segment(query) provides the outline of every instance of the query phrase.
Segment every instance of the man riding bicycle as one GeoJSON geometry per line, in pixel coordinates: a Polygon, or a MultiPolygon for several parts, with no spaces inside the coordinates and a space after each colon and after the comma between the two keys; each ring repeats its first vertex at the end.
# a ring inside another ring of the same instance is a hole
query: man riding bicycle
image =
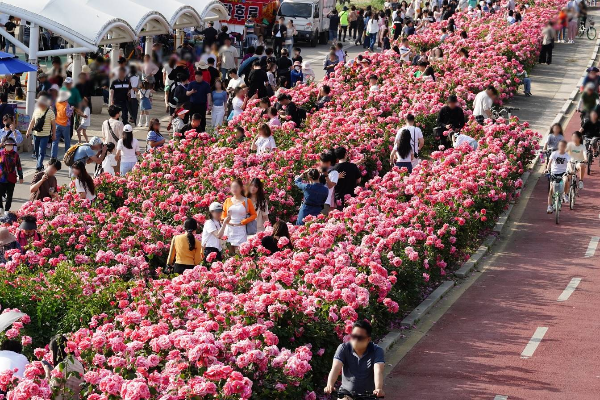
{"type": "Polygon", "coordinates": [[[363,320],[354,323],[349,342],[340,344],[335,353],[333,363],[324,392],[329,394],[333,392],[338,377],[342,372],[342,384],[338,392],[345,395],[344,399],[351,400],[354,395],[372,394],[377,397],[384,397],[383,384],[385,362],[383,349],[372,342],[371,337],[372,328],[370,323],[363,320]]]}
{"type": "MultiPolygon", "coordinates": [[[[558,150],[552,153],[549,158],[550,173],[554,177],[563,179],[565,187],[562,202],[568,202],[569,182],[566,174],[569,163],[571,159],[569,155],[566,153],[567,143],[565,140],[561,140],[558,146],[558,150]]],[[[553,199],[554,191],[553,185],[550,185],[550,189],[548,195],[548,206],[547,213],[550,214],[554,212],[554,208],[552,203],[553,199]]]]}
{"type": "Polygon", "coordinates": [[[587,117],[588,118],[591,111],[595,110],[598,103],[599,96],[594,83],[588,82],[585,86],[578,104],[578,110],[581,114],[580,116],[583,123],[587,117]]]}
{"type": "Polygon", "coordinates": [[[600,138],[600,122],[597,110],[592,110],[589,114],[589,118],[584,121],[579,131],[583,134],[583,136],[592,140],[592,147],[594,150],[594,157],[598,157],[598,147],[597,143],[600,138]]]}

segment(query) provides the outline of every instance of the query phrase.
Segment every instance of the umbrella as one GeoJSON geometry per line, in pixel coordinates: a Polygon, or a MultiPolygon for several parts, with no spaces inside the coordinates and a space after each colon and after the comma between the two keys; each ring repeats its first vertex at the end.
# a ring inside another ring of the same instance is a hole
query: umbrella
{"type": "Polygon", "coordinates": [[[0,75],[9,75],[26,72],[30,72],[37,71],[38,68],[35,66],[25,62],[19,59],[14,55],[4,52],[0,52],[0,75]]]}
{"type": "Polygon", "coordinates": [[[10,311],[0,315],[0,332],[4,331],[7,328],[13,324],[13,323],[21,318],[27,314],[24,314],[24,313],[16,311],[10,311]]]}

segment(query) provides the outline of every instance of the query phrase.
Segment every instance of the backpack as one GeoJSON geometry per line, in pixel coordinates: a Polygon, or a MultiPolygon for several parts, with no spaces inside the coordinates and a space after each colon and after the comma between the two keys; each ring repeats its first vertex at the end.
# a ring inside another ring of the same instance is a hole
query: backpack
{"type": "Polygon", "coordinates": [[[89,144],[75,144],[68,149],[63,158],[63,162],[66,166],[70,167],[74,164],[75,160],[75,155],[78,148],[82,146],[87,145],[89,146],[89,144]]]}

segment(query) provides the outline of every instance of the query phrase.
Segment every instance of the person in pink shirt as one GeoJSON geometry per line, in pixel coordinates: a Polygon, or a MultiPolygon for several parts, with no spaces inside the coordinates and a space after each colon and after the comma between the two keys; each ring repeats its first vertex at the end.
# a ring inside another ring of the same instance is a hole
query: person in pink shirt
{"type": "Polygon", "coordinates": [[[281,123],[278,117],[277,109],[275,107],[271,107],[267,110],[267,114],[269,118],[269,123],[268,123],[270,127],[280,127],[281,123]]]}
{"type": "Polygon", "coordinates": [[[144,55],[144,62],[142,66],[143,80],[150,84],[150,89],[154,89],[155,79],[155,74],[157,74],[159,70],[158,66],[153,62],[150,55],[144,55]]]}

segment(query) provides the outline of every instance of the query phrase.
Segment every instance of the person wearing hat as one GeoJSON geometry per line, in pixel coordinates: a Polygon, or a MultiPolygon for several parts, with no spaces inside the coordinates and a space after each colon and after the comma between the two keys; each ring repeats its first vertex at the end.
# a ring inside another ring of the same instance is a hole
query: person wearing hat
{"type": "Polygon", "coordinates": [[[209,71],[209,64],[207,61],[201,60],[197,63],[198,72],[198,69],[201,73],[202,71],[203,81],[209,83],[211,80],[211,75],[209,71]]]}
{"type": "Polygon", "coordinates": [[[16,238],[6,227],[0,228],[0,263],[6,263],[5,252],[12,250],[17,250],[22,251],[20,244],[17,242],[16,238]]]}
{"type": "Polygon", "coordinates": [[[36,170],[40,172],[43,168],[43,165],[46,153],[46,148],[50,140],[54,140],[56,132],[55,114],[51,109],[51,100],[46,96],[40,96],[36,102],[36,107],[31,118],[26,135],[29,139],[33,133],[34,149],[34,153],[37,159],[36,170]]]}
{"type": "Polygon", "coordinates": [[[302,63],[299,61],[295,61],[297,62],[294,62],[293,68],[290,75],[291,77],[291,86],[293,87],[298,83],[302,83],[304,79],[304,76],[302,68],[302,63]]]}
{"type": "MultiPolygon", "coordinates": [[[[207,109],[211,108],[211,86],[204,80],[203,71],[198,69],[195,74],[195,80],[189,83],[186,87],[186,95],[189,96],[189,109],[191,113],[201,115],[201,122],[199,126],[199,132],[204,132],[206,128],[206,115],[207,109]]],[[[203,68],[201,64],[199,68],[203,68]]],[[[206,64],[206,69],[209,67],[206,64]]]]}
{"type": "Polygon", "coordinates": [[[458,100],[456,95],[449,95],[446,105],[442,107],[438,115],[435,132],[437,138],[441,140],[441,144],[447,147],[450,143],[447,136],[443,135],[443,132],[447,131],[458,132],[465,126],[465,118],[463,109],[458,104],[458,100]]]}
{"type": "Polygon", "coordinates": [[[591,67],[586,70],[587,74],[583,80],[581,87],[580,86],[580,91],[583,92],[585,87],[588,83],[593,83],[597,89],[598,87],[599,89],[600,78],[598,74],[600,71],[597,67],[591,67]]]}
{"type": "Polygon", "coordinates": [[[42,236],[37,232],[37,218],[32,215],[27,215],[22,217],[22,221],[17,232],[16,237],[17,241],[21,247],[23,252],[25,251],[25,247],[34,242],[42,240],[42,236]]]}
{"type": "MultiPolygon", "coordinates": [[[[186,109],[182,107],[178,109],[173,113],[172,120],[167,129],[168,130],[173,129],[173,133],[179,133],[184,132],[183,129],[186,125],[184,122],[184,120],[189,112],[190,111],[186,109]]],[[[198,125],[199,123],[201,121],[198,121],[198,125]]]]}
{"type": "Polygon", "coordinates": [[[116,157],[117,161],[120,162],[120,174],[123,176],[132,170],[137,162],[137,159],[141,154],[138,140],[133,137],[133,127],[129,124],[124,126],[123,134],[123,138],[118,141],[116,148],[117,152],[116,157]]]}
{"type": "Polygon", "coordinates": [[[343,8],[339,15],[340,22],[339,29],[338,37],[340,41],[345,42],[349,24],[349,18],[350,12],[347,6],[343,6],[343,8]]]}
{"type": "Polygon", "coordinates": [[[0,213],[4,210],[9,211],[11,207],[14,190],[18,175],[19,183],[23,183],[23,173],[19,155],[16,150],[16,142],[14,138],[9,137],[3,142],[4,148],[0,152],[0,213]],[[6,203],[4,208],[2,204],[2,198],[6,197],[6,203]]]}
{"type": "Polygon", "coordinates": [[[204,223],[201,242],[204,249],[204,259],[208,260],[210,254],[215,253],[214,261],[222,261],[222,247],[221,240],[231,217],[229,216],[221,223],[223,211],[223,207],[221,203],[217,202],[213,202],[209,207],[209,217],[204,223]]]}
{"type": "Polygon", "coordinates": [[[30,201],[41,200],[46,199],[44,198],[58,199],[58,183],[55,175],[61,168],[61,162],[56,159],[51,159],[48,163],[44,171],[37,172],[34,176],[30,188],[30,201]]]}
{"type": "MultiPolygon", "coordinates": [[[[102,139],[94,136],[90,139],[89,143],[81,144],[75,151],[73,159],[73,164],[78,163],[82,163],[83,165],[90,164],[102,164],[105,159],[107,155],[107,145],[103,144],[102,139]]],[[[69,176],[72,177],[73,173],[72,168],[70,168],[69,176]]]]}
{"type": "Polygon", "coordinates": [[[55,121],[56,127],[56,133],[52,143],[51,154],[51,158],[58,158],[58,150],[61,139],[64,139],[65,149],[65,153],[70,147],[70,142],[71,136],[69,132],[71,117],[73,113],[73,108],[68,101],[72,95],[70,91],[66,89],[61,89],[58,94],[56,105],[56,117],[55,121]]]}

